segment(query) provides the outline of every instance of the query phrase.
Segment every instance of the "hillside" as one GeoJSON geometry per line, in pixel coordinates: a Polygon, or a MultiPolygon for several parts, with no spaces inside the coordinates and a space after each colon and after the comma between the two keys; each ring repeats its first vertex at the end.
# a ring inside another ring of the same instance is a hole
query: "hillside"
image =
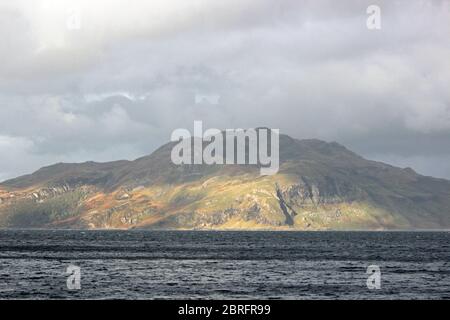
{"type": "Polygon", "coordinates": [[[133,161],[119,161],[107,163],[58,164],[43,168],[32,174],[0,183],[0,226],[22,228],[145,228],[168,229],[272,229],[276,230],[383,229],[441,229],[450,227],[450,181],[422,176],[409,169],[398,168],[382,163],[364,159],[335,142],[329,143],[318,140],[297,140],[285,135],[280,135],[280,169],[277,175],[260,177],[258,167],[241,165],[190,165],[176,166],[169,160],[173,143],[166,144],[151,154],[133,161]]]}

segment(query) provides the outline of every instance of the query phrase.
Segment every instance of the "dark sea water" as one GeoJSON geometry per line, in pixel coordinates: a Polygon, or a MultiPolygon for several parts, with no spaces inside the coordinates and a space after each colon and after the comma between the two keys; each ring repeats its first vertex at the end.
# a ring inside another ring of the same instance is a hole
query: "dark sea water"
{"type": "Polygon", "coordinates": [[[0,231],[0,299],[39,299],[114,299],[118,298],[131,299],[245,299],[249,298],[264,299],[450,299],[450,232],[184,232],[138,231],[0,231]],[[80,267],[81,290],[69,290],[66,283],[67,277],[66,271],[69,264],[80,267]],[[369,265],[378,265],[381,272],[381,289],[368,289],[366,282],[369,276],[366,272],[369,265]]]}

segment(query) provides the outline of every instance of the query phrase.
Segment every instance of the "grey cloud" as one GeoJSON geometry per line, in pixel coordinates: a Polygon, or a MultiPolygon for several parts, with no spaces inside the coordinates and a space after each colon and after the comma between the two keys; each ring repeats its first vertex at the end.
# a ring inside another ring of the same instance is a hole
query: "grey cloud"
{"type": "Polygon", "coordinates": [[[382,30],[372,31],[366,29],[366,7],[374,1],[284,1],[254,0],[221,2],[209,1],[126,1],[59,1],[39,0],[31,10],[24,1],[12,2],[0,0],[0,35],[4,41],[0,47],[0,56],[4,62],[0,68],[0,152],[22,159],[13,163],[10,156],[0,157],[0,179],[34,170],[43,165],[59,161],[131,159],[148,153],[169,139],[171,131],[179,127],[192,128],[194,119],[204,120],[205,126],[223,128],[271,126],[298,138],[318,138],[340,142],[368,157],[415,168],[422,173],[450,178],[450,94],[447,87],[450,82],[449,1],[376,1],[382,10],[382,30]],[[80,5],[81,30],[66,30],[67,9],[80,5]],[[220,94],[219,103],[196,103],[195,95],[220,94]]]}

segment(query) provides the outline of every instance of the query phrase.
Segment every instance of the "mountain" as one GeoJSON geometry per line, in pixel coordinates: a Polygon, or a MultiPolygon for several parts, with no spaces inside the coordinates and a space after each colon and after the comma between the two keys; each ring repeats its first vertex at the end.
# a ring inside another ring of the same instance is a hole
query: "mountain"
{"type": "Polygon", "coordinates": [[[257,165],[174,165],[169,158],[174,143],[168,143],[149,155],[132,161],[120,161],[105,163],[57,164],[43,168],[32,174],[0,183],[0,226],[4,228],[99,228],[212,229],[335,230],[356,229],[378,230],[391,229],[439,229],[450,228],[450,181],[419,175],[409,168],[403,169],[364,159],[336,142],[329,143],[318,140],[299,140],[280,134],[280,171],[274,176],[261,176],[257,165]]]}

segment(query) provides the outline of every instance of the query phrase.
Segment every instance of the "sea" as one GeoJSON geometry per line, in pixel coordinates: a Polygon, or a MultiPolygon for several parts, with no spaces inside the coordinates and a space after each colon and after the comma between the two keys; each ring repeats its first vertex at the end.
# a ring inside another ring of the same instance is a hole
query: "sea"
{"type": "Polygon", "coordinates": [[[31,230],[1,230],[0,235],[0,299],[259,299],[450,299],[450,232],[270,232],[164,231],[147,231],[143,230],[121,231],[31,230]]]}

